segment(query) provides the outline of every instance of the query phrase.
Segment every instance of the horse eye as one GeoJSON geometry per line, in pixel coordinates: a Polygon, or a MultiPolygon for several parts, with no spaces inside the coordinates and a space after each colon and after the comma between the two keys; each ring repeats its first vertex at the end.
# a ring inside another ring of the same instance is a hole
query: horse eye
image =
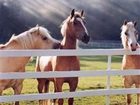
{"type": "Polygon", "coordinates": [[[125,35],[128,36],[128,32],[125,32],[125,35]]]}
{"type": "Polygon", "coordinates": [[[47,40],[47,37],[45,36],[41,39],[46,40],[47,40]]]}

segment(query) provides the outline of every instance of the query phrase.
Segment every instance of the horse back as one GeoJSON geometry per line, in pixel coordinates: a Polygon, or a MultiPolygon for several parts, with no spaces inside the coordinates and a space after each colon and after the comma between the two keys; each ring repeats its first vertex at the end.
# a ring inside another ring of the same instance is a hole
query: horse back
{"type": "Polygon", "coordinates": [[[52,57],[50,56],[40,56],[42,57],[37,57],[36,64],[36,68],[34,69],[38,72],[45,71],[52,71],[52,66],[51,61],[52,57]]]}

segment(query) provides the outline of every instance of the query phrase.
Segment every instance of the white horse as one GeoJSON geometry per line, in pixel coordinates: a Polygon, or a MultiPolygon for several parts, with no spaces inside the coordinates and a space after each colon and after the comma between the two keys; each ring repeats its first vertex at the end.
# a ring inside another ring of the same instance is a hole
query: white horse
{"type": "MultiPolygon", "coordinates": [[[[122,27],[121,37],[123,46],[126,50],[127,49],[134,51],[138,48],[139,48],[139,45],[137,41],[138,41],[138,31],[136,29],[136,22],[129,22],[125,21],[122,27]]],[[[122,68],[123,70],[134,69],[140,69],[140,55],[124,55],[122,63],[122,68]]],[[[134,75],[136,76],[124,76],[124,84],[125,88],[130,88],[134,83],[136,87],[136,88],[140,88],[140,76],[138,75],[134,75]]],[[[127,96],[127,104],[130,105],[131,101],[131,98],[129,93],[127,96]]],[[[140,105],[140,94],[137,94],[137,105],[140,105]]]]}
{"type": "MultiPolygon", "coordinates": [[[[56,40],[52,38],[46,28],[37,26],[16,36],[13,35],[9,41],[6,44],[0,45],[0,50],[7,50],[20,49],[18,50],[25,49],[47,49],[59,47],[59,45],[60,43],[56,40]]],[[[0,57],[0,71],[1,73],[16,72],[25,72],[25,67],[28,62],[30,58],[31,57],[0,57]]],[[[9,79],[7,80],[0,80],[0,95],[2,95],[3,90],[7,89],[8,88],[12,87],[14,91],[14,94],[20,94],[23,86],[23,79],[9,79]]],[[[19,102],[15,102],[15,105],[19,105],[19,102]]]]}

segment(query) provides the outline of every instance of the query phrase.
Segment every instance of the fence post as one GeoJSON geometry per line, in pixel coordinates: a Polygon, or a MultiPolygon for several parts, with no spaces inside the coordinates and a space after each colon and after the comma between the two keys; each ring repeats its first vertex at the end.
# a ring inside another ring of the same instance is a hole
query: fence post
{"type": "MultiPolygon", "coordinates": [[[[111,57],[113,56],[109,55],[108,57],[107,70],[110,71],[111,69],[111,57]]],[[[110,89],[110,76],[107,76],[107,89],[110,89]]],[[[106,96],[106,105],[110,105],[110,96],[108,96],[110,95],[106,96]]]]}

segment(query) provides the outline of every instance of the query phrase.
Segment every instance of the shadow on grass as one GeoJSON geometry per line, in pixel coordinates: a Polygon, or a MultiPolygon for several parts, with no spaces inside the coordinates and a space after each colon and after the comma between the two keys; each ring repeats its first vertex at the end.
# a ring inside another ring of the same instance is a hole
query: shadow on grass
{"type": "Polygon", "coordinates": [[[98,84],[95,86],[96,85],[87,87],[82,87],[78,86],[78,89],[81,90],[87,90],[100,89],[105,89],[105,86],[102,84],[98,84]]]}

